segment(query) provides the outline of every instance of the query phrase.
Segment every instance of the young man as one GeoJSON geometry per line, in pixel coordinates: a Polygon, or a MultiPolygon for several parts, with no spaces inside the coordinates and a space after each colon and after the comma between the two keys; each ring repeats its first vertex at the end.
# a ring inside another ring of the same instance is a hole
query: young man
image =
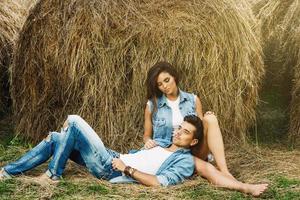
{"type": "Polygon", "coordinates": [[[195,165],[194,164],[193,157],[190,152],[190,148],[202,140],[203,136],[203,128],[201,120],[195,116],[186,116],[179,129],[174,131],[173,142],[166,149],[159,146],[149,149],[144,149],[132,154],[121,154],[105,147],[102,141],[92,128],[80,117],[76,115],[70,115],[62,133],[51,132],[48,137],[18,160],[3,167],[0,173],[0,179],[8,178],[14,175],[20,174],[37,166],[45,162],[52,156],[52,159],[49,164],[46,173],[42,176],[40,180],[49,181],[55,181],[59,180],[63,173],[68,159],[70,159],[81,165],[85,166],[95,177],[109,180],[114,183],[133,181],[149,186],[165,186],[177,184],[193,174],[195,165]]]}

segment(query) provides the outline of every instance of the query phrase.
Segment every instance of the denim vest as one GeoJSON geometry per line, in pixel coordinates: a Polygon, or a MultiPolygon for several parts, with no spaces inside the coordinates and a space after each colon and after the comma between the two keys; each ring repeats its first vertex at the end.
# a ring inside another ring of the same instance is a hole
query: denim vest
{"type": "MultiPolygon", "coordinates": [[[[165,147],[169,146],[171,144],[172,140],[173,129],[172,120],[172,109],[168,106],[167,101],[167,96],[163,95],[157,99],[157,110],[153,113],[154,107],[153,102],[152,100],[148,101],[150,102],[150,109],[152,113],[153,140],[155,140],[160,146],[165,147]]],[[[184,117],[187,115],[197,115],[196,113],[195,102],[195,98],[194,94],[189,93],[179,90],[179,96],[180,100],[179,104],[179,108],[182,115],[184,117]]]]}

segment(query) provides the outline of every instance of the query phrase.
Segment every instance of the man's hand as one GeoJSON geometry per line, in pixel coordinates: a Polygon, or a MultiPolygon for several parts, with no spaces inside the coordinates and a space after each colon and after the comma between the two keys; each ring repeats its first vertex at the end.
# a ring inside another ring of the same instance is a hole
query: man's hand
{"type": "Polygon", "coordinates": [[[112,165],[113,169],[123,172],[124,172],[125,168],[126,167],[124,163],[121,159],[117,158],[114,158],[112,161],[112,165]]]}
{"type": "Polygon", "coordinates": [[[154,140],[150,139],[148,139],[144,146],[145,149],[150,149],[158,145],[154,140]]]}

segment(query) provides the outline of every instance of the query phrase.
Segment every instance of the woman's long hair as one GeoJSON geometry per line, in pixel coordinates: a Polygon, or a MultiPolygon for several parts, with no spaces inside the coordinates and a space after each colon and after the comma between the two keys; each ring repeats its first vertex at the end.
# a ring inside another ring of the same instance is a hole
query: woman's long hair
{"type": "Polygon", "coordinates": [[[157,98],[161,97],[163,94],[159,89],[157,84],[157,80],[160,73],[165,72],[169,73],[172,77],[173,76],[177,85],[179,84],[179,76],[177,71],[176,70],[170,63],[166,62],[157,62],[155,65],[150,68],[147,74],[146,84],[147,90],[147,100],[152,100],[153,104],[154,102],[154,107],[153,111],[156,111],[157,109],[157,98]]]}

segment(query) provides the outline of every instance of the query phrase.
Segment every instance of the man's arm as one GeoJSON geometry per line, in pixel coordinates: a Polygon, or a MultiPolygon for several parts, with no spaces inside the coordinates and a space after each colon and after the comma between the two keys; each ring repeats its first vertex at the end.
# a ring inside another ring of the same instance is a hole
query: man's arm
{"type": "Polygon", "coordinates": [[[134,179],[138,181],[142,184],[148,186],[160,186],[160,182],[159,184],[157,177],[154,175],[147,174],[139,171],[138,170],[134,170],[136,171],[130,176],[134,179]]]}
{"type": "MultiPolygon", "coordinates": [[[[132,178],[138,181],[142,184],[148,186],[160,186],[160,184],[156,176],[154,175],[147,174],[139,171],[135,169],[131,175],[132,178]]],[[[120,159],[114,158],[112,162],[112,165],[114,169],[124,172],[126,167],[122,160],[120,159]]]]}

